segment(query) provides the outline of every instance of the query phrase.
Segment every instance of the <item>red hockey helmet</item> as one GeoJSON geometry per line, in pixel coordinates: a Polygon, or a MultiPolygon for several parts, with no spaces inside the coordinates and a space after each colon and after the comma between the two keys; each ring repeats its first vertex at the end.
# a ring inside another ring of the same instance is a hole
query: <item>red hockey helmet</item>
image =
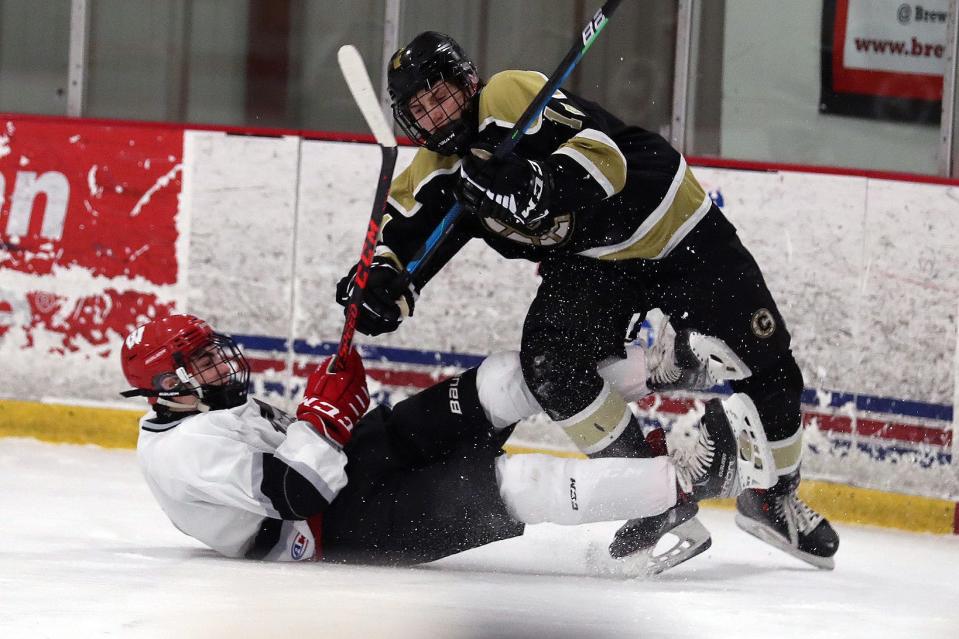
{"type": "Polygon", "coordinates": [[[128,335],[121,350],[121,359],[124,375],[134,389],[121,393],[124,397],[147,396],[151,403],[171,404],[168,398],[194,396],[199,399],[198,408],[219,409],[240,405],[245,402],[249,383],[249,365],[234,341],[230,337],[216,333],[206,322],[194,316],[185,314],[163,317],[139,326],[128,335]]]}

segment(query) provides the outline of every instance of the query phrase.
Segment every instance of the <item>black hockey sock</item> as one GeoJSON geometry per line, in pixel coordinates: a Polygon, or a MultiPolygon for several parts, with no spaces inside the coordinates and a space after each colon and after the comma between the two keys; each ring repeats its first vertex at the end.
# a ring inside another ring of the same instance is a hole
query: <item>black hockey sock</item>
{"type": "Polygon", "coordinates": [[[627,425],[618,438],[605,448],[595,453],[589,454],[588,458],[611,458],[615,457],[626,458],[647,458],[656,456],[656,451],[647,443],[640,424],[635,416],[631,416],[627,425]]]}

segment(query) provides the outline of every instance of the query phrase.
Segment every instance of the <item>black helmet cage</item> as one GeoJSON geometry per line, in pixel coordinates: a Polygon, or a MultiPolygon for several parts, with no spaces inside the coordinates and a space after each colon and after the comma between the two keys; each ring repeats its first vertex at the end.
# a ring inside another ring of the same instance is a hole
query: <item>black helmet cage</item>
{"type": "Polygon", "coordinates": [[[475,95],[478,91],[479,81],[476,67],[457,43],[448,36],[434,32],[426,32],[416,37],[408,46],[394,54],[388,73],[388,88],[395,120],[406,135],[416,144],[445,155],[465,154],[475,134],[475,124],[468,115],[475,95]],[[420,125],[410,109],[420,91],[430,91],[443,80],[452,84],[462,90],[462,99],[456,99],[456,112],[435,113],[435,109],[442,109],[442,105],[435,105],[426,111],[433,126],[432,131],[420,125]]]}
{"type": "Polygon", "coordinates": [[[213,332],[208,342],[195,351],[186,355],[179,350],[171,355],[177,369],[154,377],[154,389],[134,389],[120,394],[126,397],[141,396],[158,398],[162,400],[177,397],[195,396],[202,405],[201,409],[218,410],[240,406],[246,402],[250,383],[250,365],[232,337],[213,332]],[[180,382],[171,387],[165,387],[164,381],[173,376],[180,382]],[[211,369],[216,375],[210,376],[211,369]]]}
{"type": "Polygon", "coordinates": [[[245,403],[249,389],[250,377],[250,368],[248,362],[233,339],[223,334],[213,333],[209,344],[191,355],[185,365],[181,364],[177,371],[177,375],[186,386],[192,388],[193,392],[203,403],[213,410],[235,407],[245,403]],[[187,380],[182,377],[182,372],[187,372],[187,380]],[[210,376],[209,371],[214,371],[215,377],[210,376]],[[198,383],[197,379],[203,379],[203,383],[198,383]]]}

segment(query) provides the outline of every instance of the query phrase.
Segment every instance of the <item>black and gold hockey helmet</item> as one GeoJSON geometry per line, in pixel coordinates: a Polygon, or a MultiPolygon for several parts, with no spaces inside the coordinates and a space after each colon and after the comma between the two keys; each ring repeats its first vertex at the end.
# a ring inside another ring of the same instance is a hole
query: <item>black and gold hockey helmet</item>
{"type": "Polygon", "coordinates": [[[406,46],[394,53],[388,66],[387,77],[394,118],[404,132],[414,143],[444,155],[464,155],[475,138],[477,125],[475,119],[473,98],[478,93],[480,84],[475,65],[458,43],[448,35],[432,31],[427,31],[418,35],[406,46]],[[457,95],[453,112],[445,110],[440,113],[434,111],[431,118],[423,118],[423,105],[416,105],[423,92],[434,92],[444,81],[457,87],[463,95],[457,95]],[[414,114],[413,109],[418,109],[418,115],[414,114]]]}

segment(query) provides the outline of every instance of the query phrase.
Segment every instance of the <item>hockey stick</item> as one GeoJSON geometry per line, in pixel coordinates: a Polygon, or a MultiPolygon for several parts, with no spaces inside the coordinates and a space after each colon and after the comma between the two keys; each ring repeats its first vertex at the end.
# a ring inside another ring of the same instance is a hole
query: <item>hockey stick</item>
{"type": "Polygon", "coordinates": [[[370,219],[363,242],[354,278],[354,286],[346,308],[346,317],[337,352],[332,363],[333,372],[343,370],[354,337],[359,309],[368,280],[369,271],[386,207],[387,199],[398,152],[397,143],[390,126],[386,121],[373,88],[365,65],[357,49],[352,45],[344,45],[338,51],[338,62],[343,76],[355,101],[381,149],[382,161],[370,219]]]}
{"type": "MultiPolygon", "coordinates": [[[[580,35],[558,66],[549,77],[546,83],[514,124],[509,134],[499,142],[494,151],[493,157],[501,160],[511,153],[527,130],[541,115],[554,93],[563,83],[595,41],[622,0],[608,0],[605,4],[598,10],[583,29],[580,35]]],[[[449,210],[443,219],[430,235],[418,253],[407,265],[394,290],[401,291],[408,288],[413,279],[435,255],[439,247],[452,233],[456,221],[461,217],[462,206],[457,202],[449,210]]]]}

